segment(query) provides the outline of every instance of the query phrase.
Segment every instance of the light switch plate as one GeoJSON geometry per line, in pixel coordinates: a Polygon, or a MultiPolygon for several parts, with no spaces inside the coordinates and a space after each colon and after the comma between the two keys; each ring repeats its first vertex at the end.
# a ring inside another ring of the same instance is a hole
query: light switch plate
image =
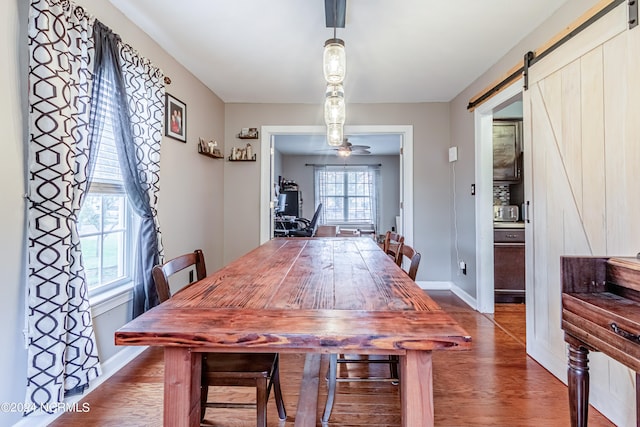
{"type": "Polygon", "coordinates": [[[449,162],[453,162],[457,161],[458,154],[457,151],[457,147],[454,146],[449,148],[449,162]]]}

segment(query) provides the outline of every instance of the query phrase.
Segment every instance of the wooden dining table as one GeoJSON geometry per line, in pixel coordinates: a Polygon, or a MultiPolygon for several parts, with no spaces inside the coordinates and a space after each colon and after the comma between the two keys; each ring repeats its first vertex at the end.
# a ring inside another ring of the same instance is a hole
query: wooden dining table
{"type": "Polygon", "coordinates": [[[383,252],[372,238],[278,238],[267,242],[219,270],[175,293],[172,298],[129,322],[115,333],[115,344],[120,345],[162,346],[165,353],[164,426],[199,426],[201,352],[265,352],[321,354],[338,353],[399,355],[402,427],[432,426],[434,422],[432,355],[433,350],[465,350],[471,347],[471,337],[383,252]]]}

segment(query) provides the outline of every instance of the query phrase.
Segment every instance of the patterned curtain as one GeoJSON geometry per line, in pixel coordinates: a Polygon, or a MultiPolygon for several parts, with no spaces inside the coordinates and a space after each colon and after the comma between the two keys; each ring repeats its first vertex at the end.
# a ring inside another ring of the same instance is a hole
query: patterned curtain
{"type": "Polygon", "coordinates": [[[121,138],[116,138],[122,172],[129,200],[141,219],[136,251],[137,256],[134,280],[133,318],[159,303],[151,271],[154,266],[163,262],[164,256],[157,213],[159,185],[160,153],[164,112],[164,73],[127,45],[120,42],[119,47],[121,73],[125,91],[122,95],[123,105],[128,105],[128,111],[121,111],[121,120],[128,115],[130,126],[122,128],[121,138]]]}
{"type": "Polygon", "coordinates": [[[101,375],[76,224],[79,210],[89,181],[91,151],[89,118],[94,48],[92,37],[92,19],[80,8],[67,1],[55,0],[32,0],[29,15],[29,130],[30,134],[28,164],[28,326],[29,330],[27,388],[26,402],[37,406],[61,402],[65,394],[80,392],[88,386],[90,380],[101,375]]]}

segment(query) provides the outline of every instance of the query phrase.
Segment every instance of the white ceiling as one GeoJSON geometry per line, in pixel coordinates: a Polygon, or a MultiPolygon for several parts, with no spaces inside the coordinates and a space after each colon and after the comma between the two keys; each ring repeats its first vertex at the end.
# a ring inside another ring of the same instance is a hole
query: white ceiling
{"type": "MultiPolygon", "coordinates": [[[[347,56],[347,75],[344,86],[347,103],[400,103],[450,101],[567,0],[347,0],[346,28],[337,30],[337,36],[345,41],[347,56]]],[[[226,103],[322,103],[325,88],[321,62],[324,41],[333,36],[333,29],[325,27],[324,0],[109,0],[214,92],[226,103]]]]}

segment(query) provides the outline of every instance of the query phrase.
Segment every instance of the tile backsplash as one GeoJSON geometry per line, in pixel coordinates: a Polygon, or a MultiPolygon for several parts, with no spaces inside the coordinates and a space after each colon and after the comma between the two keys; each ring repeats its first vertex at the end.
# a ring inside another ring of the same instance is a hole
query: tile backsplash
{"type": "Polygon", "coordinates": [[[505,205],[509,205],[511,196],[510,189],[509,185],[493,185],[493,205],[496,206],[505,205]]]}

